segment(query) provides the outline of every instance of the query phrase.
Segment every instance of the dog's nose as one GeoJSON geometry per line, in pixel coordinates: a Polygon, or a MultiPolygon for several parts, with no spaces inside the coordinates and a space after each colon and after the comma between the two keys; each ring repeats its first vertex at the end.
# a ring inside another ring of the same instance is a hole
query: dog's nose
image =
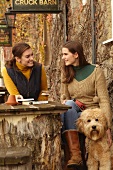
{"type": "Polygon", "coordinates": [[[96,127],[95,125],[91,127],[93,128],[91,129],[94,129],[95,131],[96,127]]]}

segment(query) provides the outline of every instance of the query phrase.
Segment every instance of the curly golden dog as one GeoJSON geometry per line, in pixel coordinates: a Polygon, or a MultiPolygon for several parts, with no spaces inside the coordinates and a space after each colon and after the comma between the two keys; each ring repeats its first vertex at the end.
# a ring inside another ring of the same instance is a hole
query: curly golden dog
{"type": "Polygon", "coordinates": [[[80,118],[79,117],[76,123],[77,127],[78,127],[78,131],[84,133],[84,134],[86,137],[86,148],[88,155],[87,163],[88,169],[89,170],[111,170],[111,154],[110,149],[107,142],[107,136],[106,131],[108,127],[106,118],[102,112],[101,109],[97,108],[95,109],[87,109],[82,112],[80,118]]]}

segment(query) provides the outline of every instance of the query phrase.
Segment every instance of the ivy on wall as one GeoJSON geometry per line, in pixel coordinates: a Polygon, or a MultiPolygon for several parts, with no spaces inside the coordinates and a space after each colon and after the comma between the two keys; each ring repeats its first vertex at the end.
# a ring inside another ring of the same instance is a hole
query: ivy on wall
{"type": "MultiPolygon", "coordinates": [[[[13,34],[12,37],[13,41],[12,42],[12,47],[15,43],[23,41],[29,43],[29,44],[32,48],[34,52],[34,55],[36,60],[42,62],[40,63],[44,63],[45,57],[44,59],[45,54],[44,50],[45,46],[44,41],[44,21],[45,15],[43,14],[16,14],[16,28],[12,30],[13,34]]],[[[0,0],[0,19],[6,18],[5,17],[5,12],[6,12],[8,7],[12,6],[11,4],[11,0],[0,0]]]]}
{"type": "Polygon", "coordinates": [[[13,45],[17,42],[23,41],[29,43],[32,48],[34,52],[35,59],[40,62],[43,63],[44,63],[45,59],[45,45],[46,47],[45,40],[45,36],[47,33],[45,27],[45,23],[49,29],[50,27],[50,21],[51,15],[43,14],[17,14],[16,19],[16,28],[13,35],[13,45]]]}
{"type": "Polygon", "coordinates": [[[1,19],[5,18],[5,14],[6,10],[9,5],[9,2],[5,0],[0,0],[0,19],[1,19]]]}
{"type": "Polygon", "coordinates": [[[13,39],[14,39],[13,44],[15,44],[15,43],[23,41],[29,43],[29,44],[32,48],[33,49],[35,58],[37,61],[40,60],[41,57],[43,57],[43,42],[42,44],[43,38],[43,15],[33,14],[17,14],[16,19],[16,28],[15,32],[13,39]],[[41,45],[42,48],[40,48],[40,43],[41,45]]]}

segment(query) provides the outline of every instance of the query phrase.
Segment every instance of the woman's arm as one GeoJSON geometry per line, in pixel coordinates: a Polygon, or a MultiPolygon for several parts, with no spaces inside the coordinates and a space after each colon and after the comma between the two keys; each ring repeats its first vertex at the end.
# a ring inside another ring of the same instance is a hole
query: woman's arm
{"type": "Polygon", "coordinates": [[[110,148],[112,144],[112,139],[111,132],[110,127],[111,129],[111,124],[112,118],[111,109],[109,96],[106,84],[106,82],[103,70],[100,68],[97,69],[96,78],[97,94],[99,98],[99,104],[101,109],[105,115],[108,122],[108,130],[106,131],[107,135],[107,141],[109,145],[110,148]]]}
{"type": "Polygon", "coordinates": [[[4,67],[2,71],[2,73],[4,81],[5,86],[10,95],[19,95],[19,93],[17,88],[10,77],[7,72],[6,67],[4,67]]]}
{"type": "Polygon", "coordinates": [[[102,69],[98,67],[96,73],[96,83],[97,95],[99,98],[99,105],[101,109],[105,115],[108,121],[108,128],[111,128],[112,115],[111,114],[111,109],[109,96],[107,88],[106,81],[104,73],[102,69]]]}

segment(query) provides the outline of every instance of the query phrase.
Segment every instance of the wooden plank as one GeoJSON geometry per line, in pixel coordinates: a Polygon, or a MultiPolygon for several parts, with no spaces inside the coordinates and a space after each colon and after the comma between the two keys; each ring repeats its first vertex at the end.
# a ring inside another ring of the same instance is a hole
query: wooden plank
{"type": "Polygon", "coordinates": [[[10,165],[21,164],[27,164],[25,163],[29,162],[31,155],[31,153],[30,149],[29,149],[26,147],[9,147],[11,148],[7,148],[7,150],[5,158],[5,165],[9,165],[12,164],[10,165]]]}
{"type": "Polygon", "coordinates": [[[0,165],[9,165],[22,164],[26,164],[31,158],[31,153],[30,149],[29,149],[26,147],[11,147],[7,148],[1,148],[0,151],[0,165]]]}
{"type": "Polygon", "coordinates": [[[5,163],[6,150],[5,147],[4,149],[0,149],[0,165],[4,165],[5,163]]]}
{"type": "Polygon", "coordinates": [[[0,106],[0,110],[1,114],[3,112],[16,112],[14,113],[19,112],[24,111],[22,112],[31,111],[46,110],[54,110],[55,106],[53,104],[53,106],[49,104],[45,104],[35,105],[28,105],[30,106],[20,105],[12,106],[5,104],[1,104],[0,106]]]}
{"type": "Polygon", "coordinates": [[[0,166],[0,170],[32,170],[32,162],[31,161],[27,163],[22,165],[18,164],[20,165],[8,165],[0,166]]]}
{"type": "Polygon", "coordinates": [[[60,110],[58,109],[62,110],[66,109],[64,110],[69,109],[73,107],[63,104],[62,104],[58,102],[53,102],[51,101],[48,103],[55,107],[55,110],[60,110]]]}
{"type": "Polygon", "coordinates": [[[21,116],[28,116],[26,115],[30,116],[28,115],[34,115],[36,118],[36,116],[45,115],[56,115],[64,113],[64,112],[68,110],[66,109],[64,110],[56,110],[48,111],[50,110],[46,111],[47,110],[43,111],[45,110],[41,111],[34,111],[20,112],[7,112],[3,113],[5,112],[0,113],[0,119],[1,119],[14,116],[16,115],[16,116],[20,115],[21,116]]]}
{"type": "Polygon", "coordinates": [[[32,112],[39,111],[47,111],[44,113],[56,110],[63,110],[61,111],[66,110],[72,107],[58,103],[54,102],[49,102],[48,104],[44,104],[32,105],[27,106],[23,105],[12,106],[5,104],[0,104],[0,114],[1,116],[3,112],[4,115],[5,113],[8,114],[14,113],[15,114],[19,114],[21,112],[29,112],[34,111],[32,112]]]}

